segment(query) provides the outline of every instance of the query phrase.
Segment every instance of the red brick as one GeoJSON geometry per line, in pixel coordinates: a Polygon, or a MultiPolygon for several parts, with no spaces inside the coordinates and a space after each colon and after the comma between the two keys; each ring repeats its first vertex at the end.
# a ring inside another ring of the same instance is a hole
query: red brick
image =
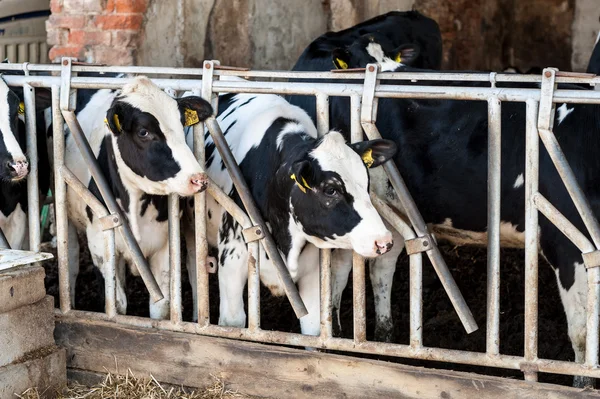
{"type": "Polygon", "coordinates": [[[106,13],[110,13],[114,11],[115,9],[115,2],[119,0],[107,0],[107,5],[106,3],[105,9],[106,13]]]}
{"type": "Polygon", "coordinates": [[[49,58],[53,61],[58,61],[62,57],[71,57],[79,59],[82,59],[84,51],[83,47],[68,47],[54,46],[49,52],[49,58]]]}
{"type": "Polygon", "coordinates": [[[50,3],[50,9],[52,14],[54,14],[61,13],[63,9],[63,1],[61,0],[51,0],[50,3]]]}
{"type": "Polygon", "coordinates": [[[118,30],[114,31],[113,30],[112,43],[114,46],[125,47],[135,47],[137,44],[138,32],[134,31],[129,31],[118,30]]]}
{"type": "Polygon", "coordinates": [[[69,34],[68,40],[69,46],[77,46],[100,45],[110,45],[111,41],[111,33],[104,31],[97,31],[75,30],[71,30],[69,34]]]}
{"type": "Polygon", "coordinates": [[[67,29],[62,29],[47,29],[47,43],[50,45],[57,45],[59,46],[67,44],[69,32],[67,29]]]}
{"type": "Polygon", "coordinates": [[[95,24],[98,28],[106,30],[116,29],[125,30],[140,30],[143,20],[143,15],[139,14],[112,14],[108,15],[100,15],[95,18],[95,24]]]}
{"type": "Polygon", "coordinates": [[[135,50],[132,48],[97,47],[93,49],[94,55],[93,60],[97,63],[104,63],[108,65],[133,65],[135,56],[135,50]]]}
{"type": "Polygon", "coordinates": [[[49,23],[50,27],[55,28],[81,29],[85,27],[87,23],[87,17],[84,15],[50,15],[49,19],[49,23]]]}
{"type": "Polygon", "coordinates": [[[116,5],[116,13],[145,13],[147,5],[147,0],[119,0],[115,1],[116,5]]]}

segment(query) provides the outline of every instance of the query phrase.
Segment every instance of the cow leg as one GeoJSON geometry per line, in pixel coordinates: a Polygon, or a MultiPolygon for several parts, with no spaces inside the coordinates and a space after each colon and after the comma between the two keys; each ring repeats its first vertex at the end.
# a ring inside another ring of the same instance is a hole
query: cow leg
{"type": "Polygon", "coordinates": [[[167,244],[149,259],[150,268],[163,294],[164,298],[156,302],[150,301],[150,317],[153,319],[169,319],[170,303],[170,273],[169,250],[169,245],[167,244]]]}
{"type": "Polygon", "coordinates": [[[126,314],[127,307],[126,286],[126,262],[124,258],[117,255],[115,265],[116,263],[116,308],[118,314],[126,314]]]}
{"type": "Polygon", "coordinates": [[[375,340],[382,342],[392,342],[393,338],[393,321],[391,309],[391,297],[393,277],[395,272],[398,257],[402,253],[404,246],[404,238],[396,231],[391,229],[393,235],[394,245],[391,250],[387,253],[374,259],[371,263],[369,269],[374,298],[376,318],[375,329],[375,340]]]}
{"type": "Polygon", "coordinates": [[[77,231],[76,227],[70,222],[68,222],[67,230],[68,234],[68,263],[69,277],[70,291],[71,305],[74,309],[75,305],[75,299],[77,278],[79,273],[79,254],[80,248],[77,231]]]}
{"type": "Polygon", "coordinates": [[[341,302],[343,291],[347,285],[349,274],[352,269],[352,250],[347,250],[338,249],[333,251],[332,256],[332,296],[333,318],[333,332],[334,336],[340,336],[342,331],[340,313],[341,302]]]}
{"type": "MultiPolygon", "coordinates": [[[[575,362],[580,363],[585,363],[586,339],[586,317],[587,295],[587,274],[584,265],[576,262],[573,266],[575,270],[575,277],[573,285],[568,290],[564,289],[559,278],[558,269],[555,269],[557,273],[557,281],[561,298],[568,322],[568,332],[575,355],[575,362]]],[[[574,376],[573,386],[582,388],[588,386],[593,386],[593,379],[589,377],[574,376]]]]}
{"type": "Polygon", "coordinates": [[[298,285],[299,293],[307,309],[308,314],[300,319],[301,330],[302,334],[318,336],[320,333],[320,294],[319,251],[313,244],[306,245],[299,258],[299,270],[300,276],[298,280],[298,285]]]}

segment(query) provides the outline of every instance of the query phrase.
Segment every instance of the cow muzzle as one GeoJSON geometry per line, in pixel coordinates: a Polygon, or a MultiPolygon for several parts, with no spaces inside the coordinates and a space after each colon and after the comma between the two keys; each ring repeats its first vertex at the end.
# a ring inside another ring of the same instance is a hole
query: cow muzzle
{"type": "Polygon", "coordinates": [[[190,177],[189,182],[192,193],[193,194],[194,194],[205,191],[208,187],[209,179],[206,173],[196,173],[190,177]]]}
{"type": "Polygon", "coordinates": [[[6,166],[10,174],[12,181],[19,181],[23,179],[28,175],[29,169],[29,165],[27,160],[22,160],[14,161],[15,160],[7,162],[6,166]]]}

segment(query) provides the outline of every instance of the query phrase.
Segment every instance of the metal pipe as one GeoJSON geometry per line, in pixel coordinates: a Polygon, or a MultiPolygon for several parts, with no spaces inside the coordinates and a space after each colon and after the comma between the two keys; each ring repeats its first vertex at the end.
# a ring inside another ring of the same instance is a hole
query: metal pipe
{"type": "Polygon", "coordinates": [[[248,243],[248,322],[248,327],[249,331],[256,331],[260,329],[260,253],[258,241],[248,243]]]}
{"type": "Polygon", "coordinates": [[[72,190],[82,198],[86,205],[90,207],[93,213],[98,217],[104,217],[109,215],[108,211],[104,205],[96,198],[82,182],[78,179],[76,175],[71,172],[66,166],[62,166],[61,171],[63,179],[72,190]]]}
{"type": "Polygon", "coordinates": [[[40,208],[39,204],[40,194],[39,190],[38,165],[37,136],[35,98],[35,89],[29,85],[24,85],[23,89],[25,112],[25,125],[26,131],[27,151],[30,171],[27,180],[28,204],[29,246],[30,250],[34,252],[39,252],[41,240],[40,227],[40,208]]]}
{"type": "Polygon", "coordinates": [[[220,154],[225,165],[231,176],[237,191],[252,221],[261,228],[264,235],[262,243],[267,254],[272,261],[277,271],[287,296],[298,318],[302,317],[308,313],[304,304],[274,241],[274,240],[255,204],[249,189],[217,122],[214,117],[210,117],[205,122],[213,139],[213,141],[220,154]]]}
{"type": "Polygon", "coordinates": [[[491,355],[499,355],[500,301],[500,237],[501,173],[501,103],[496,97],[488,100],[488,216],[487,225],[488,235],[487,258],[487,317],[486,340],[486,352],[491,355]]]}
{"type": "Polygon", "coordinates": [[[104,232],[104,260],[103,265],[104,271],[103,275],[105,282],[105,312],[110,319],[117,315],[116,304],[116,270],[115,229],[109,229],[104,232]]]}
{"type": "Polygon", "coordinates": [[[170,317],[172,321],[177,322],[182,320],[181,275],[181,244],[180,221],[180,215],[179,196],[176,194],[170,194],[168,197],[168,218],[169,240],[170,283],[170,317]]]}
{"type": "MultiPolygon", "coordinates": [[[[538,102],[529,99],[526,104],[526,151],[525,174],[525,291],[525,297],[524,346],[524,353],[526,361],[531,362],[538,358],[538,246],[539,238],[538,215],[533,196],[539,189],[539,140],[536,123],[538,110],[538,102]]],[[[525,379],[537,381],[537,372],[525,372],[525,379]]]]}
{"type": "Polygon", "coordinates": [[[68,252],[69,244],[68,233],[66,187],[66,183],[63,176],[65,145],[64,130],[64,123],[61,112],[59,99],[60,95],[59,85],[52,86],[52,93],[53,143],[54,167],[54,177],[55,183],[54,187],[55,207],[57,251],[59,278],[59,288],[60,308],[63,313],[68,313],[71,309],[70,286],[69,275],[69,261],[68,252]]]}
{"type": "Polygon", "coordinates": [[[320,251],[320,336],[324,339],[332,337],[332,300],[331,291],[332,287],[331,276],[331,249],[321,249],[320,251]]]}
{"type": "Polygon", "coordinates": [[[123,215],[98,164],[94,154],[85,136],[73,111],[64,110],[60,110],[66,122],[86,164],[89,168],[91,173],[104,200],[111,214],[118,214],[123,224],[119,228],[123,241],[128,249],[137,268],[149,292],[151,299],[155,302],[164,298],[159,287],[133,234],[126,219],[123,215]]]}

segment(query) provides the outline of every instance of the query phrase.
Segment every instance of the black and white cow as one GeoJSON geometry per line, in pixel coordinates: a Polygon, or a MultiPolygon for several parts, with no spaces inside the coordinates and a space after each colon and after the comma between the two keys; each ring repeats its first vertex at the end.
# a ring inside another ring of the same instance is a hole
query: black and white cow
{"type": "MultiPolygon", "coordinates": [[[[201,98],[193,96],[182,99],[173,99],[146,77],[140,76],[124,86],[121,91],[100,90],[93,94],[83,109],[76,114],[111,189],[128,220],[135,236],[165,297],[162,301],[150,304],[150,317],[155,318],[167,318],[169,309],[169,275],[164,266],[169,264],[167,209],[167,195],[173,193],[188,197],[206,188],[207,181],[206,176],[185,142],[184,129],[185,112],[195,112],[200,122],[212,114],[212,107],[201,98]]],[[[93,262],[105,275],[104,264],[103,232],[99,220],[71,188],[67,190],[69,224],[69,260],[72,285],[71,295],[73,300],[78,267],[77,229],[85,231],[93,262]]],[[[97,197],[101,198],[97,187],[77,148],[72,135],[66,137],[65,164],[97,197]]],[[[117,234],[116,242],[117,258],[117,311],[124,314],[126,309],[124,261],[132,265],[121,237],[117,234]]],[[[137,274],[137,269],[132,266],[132,272],[137,274]]]]}
{"type": "MultiPolygon", "coordinates": [[[[0,133],[2,140],[0,140],[0,227],[4,233],[12,249],[28,248],[27,189],[26,179],[29,172],[29,163],[26,154],[26,136],[22,103],[22,88],[11,90],[4,80],[0,79],[0,133]],[[21,94],[21,98],[16,94],[21,94]]],[[[44,134],[38,136],[39,174],[39,181],[40,193],[46,194],[49,187],[49,176],[48,159],[45,149],[44,134]]]]}
{"type": "MultiPolygon", "coordinates": [[[[436,237],[449,240],[458,244],[485,244],[487,239],[487,145],[488,125],[487,106],[486,102],[440,100],[434,101],[403,99],[379,99],[377,126],[383,137],[392,140],[397,144],[399,151],[394,160],[426,221],[431,224],[436,237]]],[[[577,362],[583,362],[585,355],[587,275],[580,251],[545,218],[540,218],[540,251],[555,270],[560,295],[568,321],[568,330],[577,362]]],[[[501,244],[507,246],[522,246],[524,235],[525,107],[523,103],[503,102],[502,107],[502,119],[501,244]]],[[[554,132],[568,160],[596,215],[600,215],[600,192],[597,185],[600,180],[600,161],[594,150],[600,147],[600,105],[558,104],[554,132]]],[[[539,189],[576,227],[585,232],[585,227],[544,147],[540,148],[539,189]]],[[[377,182],[371,177],[378,194],[401,213],[402,208],[384,180],[377,182]]],[[[376,267],[371,269],[371,274],[378,274],[378,281],[391,281],[395,269],[390,261],[390,268],[376,267]]],[[[332,120],[345,120],[348,116],[348,109],[332,103],[332,120]]],[[[379,312],[389,310],[389,286],[383,291],[387,305],[379,308],[379,312]]],[[[586,379],[576,378],[575,384],[581,385],[586,379]]],[[[399,71],[416,70],[399,66],[399,71]]],[[[564,88],[581,89],[581,86],[566,86],[564,88]]]]}
{"type": "MultiPolygon", "coordinates": [[[[388,140],[369,141],[348,145],[340,133],[332,131],[318,139],[316,128],[306,113],[277,95],[227,94],[220,97],[218,120],[228,142],[262,214],[269,226],[310,314],[300,319],[302,333],[319,335],[319,267],[318,248],[350,248],[367,257],[375,257],[388,251],[392,246],[392,236],[371,203],[369,195],[369,176],[360,155],[369,154],[374,161],[372,168],[392,157],[397,147],[388,140]]],[[[220,325],[244,327],[246,320],[244,309],[243,292],[247,279],[247,248],[242,237],[241,227],[210,197],[208,203],[208,244],[219,249],[220,325]]],[[[207,135],[206,148],[207,172],[213,181],[229,194],[241,205],[231,179],[211,138],[207,135]]],[[[260,275],[262,283],[278,296],[284,293],[275,269],[261,248],[260,261],[260,275]]],[[[188,262],[190,281],[196,282],[194,254],[190,251],[188,262]]],[[[187,233],[188,249],[194,248],[192,235],[187,233]]]]}

